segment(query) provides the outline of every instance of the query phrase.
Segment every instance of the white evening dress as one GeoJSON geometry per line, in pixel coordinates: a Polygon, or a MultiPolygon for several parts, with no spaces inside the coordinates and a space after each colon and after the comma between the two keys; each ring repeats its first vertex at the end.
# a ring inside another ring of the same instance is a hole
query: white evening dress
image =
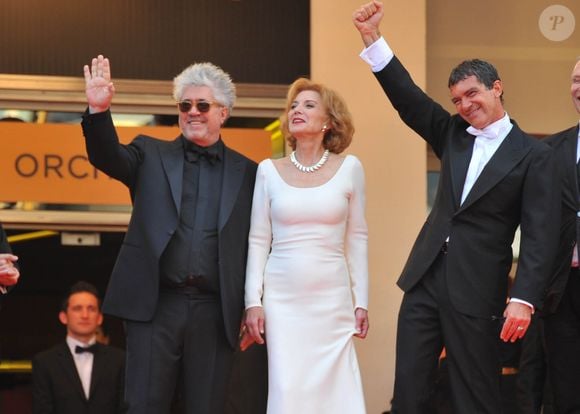
{"type": "Polygon", "coordinates": [[[258,168],[253,202],[246,284],[246,307],[264,306],[269,381],[268,414],[362,414],[366,412],[359,369],[353,341],[355,330],[355,307],[368,308],[367,226],[365,218],[364,174],[360,160],[348,154],[332,178],[323,185],[306,188],[293,187],[284,181],[271,160],[262,161],[258,168]]]}

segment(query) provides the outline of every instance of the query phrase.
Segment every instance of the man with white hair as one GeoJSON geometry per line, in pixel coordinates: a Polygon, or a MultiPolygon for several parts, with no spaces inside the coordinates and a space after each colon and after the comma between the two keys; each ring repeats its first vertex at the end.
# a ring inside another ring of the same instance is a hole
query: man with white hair
{"type": "Polygon", "coordinates": [[[103,306],[104,312],[125,319],[127,337],[126,397],[130,414],[168,414],[179,378],[183,379],[183,401],[187,414],[223,414],[226,390],[243,313],[245,273],[250,215],[256,170],[256,163],[223,145],[220,134],[221,128],[231,112],[235,99],[235,87],[227,73],[209,62],[191,65],[174,79],[174,97],[177,102],[181,135],[171,142],[139,135],[128,145],[120,145],[109,110],[114,93],[109,60],[100,54],[84,70],[88,108],[82,123],[89,160],[95,167],[125,184],[130,191],[133,207],[131,221],[110,280],[103,306]]]}

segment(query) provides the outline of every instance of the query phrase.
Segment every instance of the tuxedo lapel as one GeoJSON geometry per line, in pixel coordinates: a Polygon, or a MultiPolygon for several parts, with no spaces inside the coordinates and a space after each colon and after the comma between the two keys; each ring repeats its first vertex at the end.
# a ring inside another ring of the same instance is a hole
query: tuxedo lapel
{"type": "MultiPolygon", "coordinates": [[[[229,218],[245,175],[244,176],[245,160],[235,152],[226,147],[224,149],[224,173],[219,215],[218,224],[218,232],[223,227],[229,218]]],[[[171,189],[172,198],[179,215],[181,203],[183,176],[183,166],[184,160],[183,149],[183,145],[179,137],[169,145],[159,147],[160,155],[164,170],[171,189]]]]}
{"type": "Polygon", "coordinates": [[[86,398],[79,375],[75,365],[73,357],[66,343],[64,343],[60,348],[58,352],[58,362],[61,367],[68,386],[72,385],[78,393],[79,393],[83,400],[86,400],[86,398]]]}
{"type": "Polygon", "coordinates": [[[233,151],[226,147],[225,146],[224,155],[224,172],[222,190],[220,201],[220,206],[218,222],[218,232],[221,231],[231,214],[237,198],[242,183],[245,175],[244,172],[245,163],[243,158],[233,151]]]}
{"type": "Polygon", "coordinates": [[[480,175],[475,182],[466,199],[457,212],[464,210],[489,191],[513,169],[513,167],[519,163],[531,149],[531,146],[523,146],[523,136],[521,131],[515,124],[511,131],[485,166],[480,175]]]}
{"type": "Polygon", "coordinates": [[[457,209],[460,205],[462,193],[467,173],[473,150],[475,136],[474,137],[466,132],[465,130],[458,140],[452,140],[449,154],[444,155],[444,157],[448,157],[450,166],[454,200],[454,204],[457,209]]]}
{"type": "Polygon", "coordinates": [[[562,150],[557,153],[558,164],[563,172],[562,178],[563,182],[562,187],[563,191],[562,195],[563,201],[571,210],[578,210],[579,190],[578,175],[576,166],[577,144],[577,136],[578,131],[576,127],[567,132],[562,144],[562,150]]]}
{"type": "Polygon", "coordinates": [[[159,150],[161,159],[169,184],[171,190],[172,198],[179,215],[181,204],[183,173],[184,156],[183,143],[179,137],[168,145],[160,145],[159,150]]]}
{"type": "Polygon", "coordinates": [[[97,345],[93,358],[93,364],[91,372],[91,377],[89,399],[95,395],[95,390],[100,380],[103,376],[103,372],[107,369],[106,362],[106,348],[100,345],[97,345]]]}

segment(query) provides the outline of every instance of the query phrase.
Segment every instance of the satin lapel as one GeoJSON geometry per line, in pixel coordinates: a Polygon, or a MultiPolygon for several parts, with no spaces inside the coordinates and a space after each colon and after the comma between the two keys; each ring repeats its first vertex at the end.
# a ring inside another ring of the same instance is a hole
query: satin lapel
{"type": "Polygon", "coordinates": [[[451,145],[449,147],[449,154],[444,155],[444,160],[446,156],[449,160],[455,206],[457,209],[460,203],[464,184],[467,172],[472,155],[475,137],[474,137],[465,131],[458,139],[451,141],[451,145]]]}
{"type": "Polygon", "coordinates": [[[523,134],[515,124],[513,128],[484,168],[464,202],[461,206],[457,213],[467,208],[491,189],[512,170],[531,149],[531,146],[523,146],[523,134]]]}
{"type": "Polygon", "coordinates": [[[567,204],[572,210],[578,210],[579,191],[578,176],[576,166],[576,162],[578,134],[577,128],[572,128],[566,135],[562,144],[562,149],[558,155],[558,162],[560,166],[564,168],[563,183],[563,202],[567,204]]]}
{"type": "Polygon", "coordinates": [[[64,343],[60,348],[58,352],[58,362],[61,367],[64,374],[67,378],[69,384],[74,384],[75,389],[81,396],[83,400],[86,400],[86,396],[85,396],[81,381],[75,365],[73,357],[66,343],[64,343]]]}
{"type": "Polygon", "coordinates": [[[103,376],[103,372],[105,371],[106,367],[105,355],[107,351],[105,347],[98,344],[93,357],[93,366],[91,372],[91,377],[89,398],[95,394],[95,388],[98,384],[100,380],[103,376]]]}
{"type": "Polygon", "coordinates": [[[221,230],[229,218],[231,214],[240,190],[240,187],[243,181],[245,164],[244,159],[236,153],[226,147],[224,151],[224,172],[222,190],[220,201],[220,207],[218,223],[218,232],[221,230]]]}
{"type": "Polygon", "coordinates": [[[171,191],[172,196],[177,212],[179,213],[181,204],[183,173],[184,154],[183,149],[183,145],[179,137],[168,145],[160,145],[159,148],[160,156],[163,166],[171,191]]]}

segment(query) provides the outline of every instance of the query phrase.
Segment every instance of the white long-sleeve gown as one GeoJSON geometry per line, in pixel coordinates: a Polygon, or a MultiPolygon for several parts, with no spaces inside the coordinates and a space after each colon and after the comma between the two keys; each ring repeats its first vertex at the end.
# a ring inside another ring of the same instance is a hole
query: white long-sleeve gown
{"type": "Polygon", "coordinates": [[[269,370],[268,414],[365,414],[363,390],[353,340],[355,324],[354,311],[356,307],[367,308],[368,302],[367,228],[365,218],[364,174],[360,161],[352,155],[348,155],[332,178],[323,185],[307,188],[292,187],[283,180],[271,160],[266,160],[259,164],[253,202],[246,284],[246,307],[264,306],[269,370]]]}

